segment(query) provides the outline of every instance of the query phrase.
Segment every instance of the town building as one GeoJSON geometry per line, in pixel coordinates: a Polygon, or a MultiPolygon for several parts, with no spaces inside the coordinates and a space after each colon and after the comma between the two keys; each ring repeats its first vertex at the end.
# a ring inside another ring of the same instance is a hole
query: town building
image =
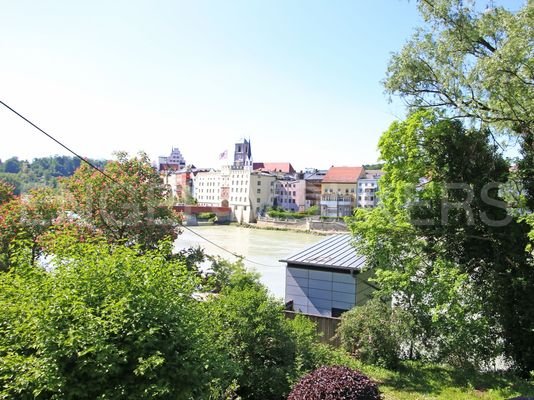
{"type": "Polygon", "coordinates": [[[287,175],[295,175],[296,172],[291,163],[287,162],[253,162],[253,170],[258,170],[270,172],[275,173],[279,173],[287,175]]]}
{"type": "Polygon", "coordinates": [[[281,208],[287,211],[305,211],[306,207],[306,200],[305,196],[306,186],[306,181],[302,179],[296,179],[288,177],[287,178],[277,179],[275,183],[275,194],[273,204],[273,206],[281,208]]]}
{"type": "Polygon", "coordinates": [[[176,171],[185,168],[186,162],[180,151],[177,147],[173,147],[169,156],[168,157],[160,156],[158,159],[158,171],[171,170],[176,171]]]}
{"type": "Polygon", "coordinates": [[[321,198],[321,185],[324,178],[327,172],[326,170],[309,169],[304,172],[305,188],[305,195],[306,209],[307,209],[313,206],[320,206],[321,198]]]}
{"type": "Polygon", "coordinates": [[[378,183],[380,178],[383,176],[384,172],[380,170],[366,170],[364,176],[358,180],[358,186],[357,201],[356,203],[357,207],[370,208],[376,206],[378,201],[377,192],[379,187],[378,183]]]}
{"type": "Polygon", "coordinates": [[[194,177],[195,195],[199,205],[217,207],[229,207],[232,212],[232,220],[242,223],[256,222],[258,216],[263,214],[273,205],[276,176],[259,171],[252,171],[251,167],[224,166],[219,170],[212,170],[199,173],[194,177]]]}
{"type": "Polygon", "coordinates": [[[164,170],[160,171],[160,176],[162,177],[163,181],[170,188],[172,200],[173,199],[179,204],[186,203],[192,200],[193,196],[193,176],[196,171],[194,167],[187,167],[178,171],[170,170],[164,170]]]}
{"type": "Polygon", "coordinates": [[[243,140],[235,144],[234,157],[234,161],[233,166],[237,168],[248,167],[252,166],[252,156],[251,145],[250,140],[243,139],[243,140]]]}
{"type": "Polygon", "coordinates": [[[356,197],[356,193],[358,180],[365,176],[365,172],[363,167],[336,167],[332,166],[325,175],[321,183],[321,216],[338,218],[352,215],[353,209],[357,206],[356,197]]]}
{"type": "Polygon", "coordinates": [[[330,236],[316,244],[280,261],[287,263],[286,270],[285,301],[287,306],[294,311],[312,315],[319,315],[329,317],[338,317],[344,312],[356,306],[362,305],[370,299],[375,288],[369,281],[373,271],[367,268],[365,257],[358,254],[352,243],[353,239],[350,234],[339,234],[330,236]]]}

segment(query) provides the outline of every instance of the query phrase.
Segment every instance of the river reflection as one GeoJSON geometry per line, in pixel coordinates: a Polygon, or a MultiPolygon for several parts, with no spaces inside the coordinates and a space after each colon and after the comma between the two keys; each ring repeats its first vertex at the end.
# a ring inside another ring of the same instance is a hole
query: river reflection
{"type": "MultiPolygon", "coordinates": [[[[303,232],[264,230],[246,228],[230,225],[222,225],[220,226],[208,226],[188,227],[190,229],[231,252],[245,256],[249,260],[260,264],[245,261],[245,266],[250,270],[254,270],[260,273],[261,280],[269,289],[272,294],[279,298],[284,298],[285,274],[285,264],[278,261],[292,255],[301,250],[323,239],[324,237],[303,232]]],[[[194,246],[202,246],[207,254],[221,256],[234,262],[236,258],[204,240],[190,231],[185,229],[175,242],[175,249],[179,250],[194,246]]]]}

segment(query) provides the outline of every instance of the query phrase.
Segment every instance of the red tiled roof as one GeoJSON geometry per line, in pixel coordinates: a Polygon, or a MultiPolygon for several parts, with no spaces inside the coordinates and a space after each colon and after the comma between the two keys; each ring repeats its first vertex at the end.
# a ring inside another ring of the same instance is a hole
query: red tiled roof
{"type": "Polygon", "coordinates": [[[261,170],[273,172],[279,172],[290,173],[292,174],[296,172],[290,162],[281,162],[277,163],[269,162],[266,163],[262,162],[253,163],[253,170],[261,170]]]}
{"type": "Polygon", "coordinates": [[[356,183],[361,176],[364,171],[363,167],[331,167],[328,171],[324,178],[322,182],[325,183],[356,183]]]}

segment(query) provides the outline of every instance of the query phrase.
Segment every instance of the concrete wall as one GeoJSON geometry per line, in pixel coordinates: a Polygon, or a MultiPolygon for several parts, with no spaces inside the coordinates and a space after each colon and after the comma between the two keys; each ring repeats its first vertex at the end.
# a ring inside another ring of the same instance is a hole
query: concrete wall
{"type": "Polygon", "coordinates": [[[315,315],[332,316],[332,308],[347,310],[355,306],[356,302],[357,280],[349,273],[312,270],[306,268],[297,267],[289,265],[286,269],[286,279],[285,302],[293,301],[293,307],[295,311],[315,315]]]}

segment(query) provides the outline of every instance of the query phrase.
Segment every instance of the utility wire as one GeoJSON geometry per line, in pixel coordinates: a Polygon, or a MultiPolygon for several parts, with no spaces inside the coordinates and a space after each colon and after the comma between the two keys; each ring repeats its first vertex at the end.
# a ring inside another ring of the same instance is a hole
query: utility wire
{"type": "Polygon", "coordinates": [[[224,251],[241,260],[247,261],[247,262],[258,265],[266,267],[274,267],[273,265],[269,265],[257,262],[249,259],[243,256],[233,252],[223,247],[201,235],[192,229],[184,225],[179,225],[184,228],[190,232],[216,247],[224,251]]]}
{"type": "Polygon", "coordinates": [[[65,149],[79,159],[87,164],[92,168],[99,172],[107,178],[111,180],[115,183],[120,185],[121,184],[108,174],[86,159],[62,143],[51,135],[46,132],[38,126],[18,112],[12,108],[2,101],[0,99],[0,104],[2,105],[19,117],[42,133],[65,149]]]}
{"type": "MultiPolygon", "coordinates": [[[[100,173],[106,178],[118,185],[124,187],[124,185],[83,157],[42,129],[27,118],[9,106],[4,102],[0,100],[0,104],[16,115],[59,145],[100,173]]],[[[275,266],[260,263],[249,259],[243,256],[237,254],[221,246],[184,225],[179,225],[209,243],[223,251],[230,254],[235,257],[253,264],[268,267],[273,267],[275,266]]]]}

